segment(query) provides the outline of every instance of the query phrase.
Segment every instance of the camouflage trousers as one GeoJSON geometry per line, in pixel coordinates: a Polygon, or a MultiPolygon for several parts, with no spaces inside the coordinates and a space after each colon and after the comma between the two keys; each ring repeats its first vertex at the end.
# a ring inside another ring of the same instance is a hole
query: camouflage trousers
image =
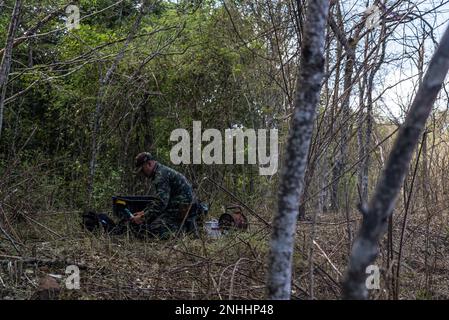
{"type": "Polygon", "coordinates": [[[174,214],[173,212],[164,212],[164,213],[155,218],[150,220],[148,219],[142,224],[138,225],[134,224],[130,224],[135,235],[139,238],[157,238],[165,240],[175,236],[178,232],[186,232],[188,233],[197,231],[196,222],[196,215],[189,216],[184,220],[179,218],[178,213],[174,214]]]}

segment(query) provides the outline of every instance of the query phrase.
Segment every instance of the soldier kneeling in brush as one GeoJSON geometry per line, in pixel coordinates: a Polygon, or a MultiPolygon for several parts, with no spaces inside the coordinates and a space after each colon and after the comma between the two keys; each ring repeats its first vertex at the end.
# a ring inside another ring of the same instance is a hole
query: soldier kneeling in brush
{"type": "Polygon", "coordinates": [[[135,159],[136,174],[140,174],[148,178],[151,184],[151,193],[152,199],[144,210],[135,213],[131,219],[131,224],[132,228],[138,235],[143,237],[154,236],[164,239],[176,234],[180,231],[191,232],[197,232],[196,221],[199,206],[197,202],[191,185],[184,175],[156,161],[149,152],[142,152],[137,155],[135,159]]]}

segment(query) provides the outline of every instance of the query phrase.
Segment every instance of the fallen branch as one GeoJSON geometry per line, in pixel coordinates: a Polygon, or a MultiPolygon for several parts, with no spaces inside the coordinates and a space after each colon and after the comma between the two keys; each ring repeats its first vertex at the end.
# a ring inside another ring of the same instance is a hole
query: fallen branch
{"type": "Polygon", "coordinates": [[[36,224],[39,226],[40,226],[48,231],[53,234],[59,237],[59,238],[63,238],[63,236],[62,236],[48,227],[40,223],[32,218],[28,216],[23,213],[20,213],[23,217],[36,224]]]}
{"type": "Polygon", "coordinates": [[[5,231],[1,225],[0,226],[0,230],[11,243],[15,249],[20,255],[21,253],[21,252],[17,246],[13,238],[5,231]]]}
{"type": "Polygon", "coordinates": [[[325,259],[329,262],[332,267],[337,273],[340,276],[342,276],[342,274],[338,269],[333,263],[325,252],[319,245],[315,240],[313,240],[313,244],[319,249],[325,259]]]}

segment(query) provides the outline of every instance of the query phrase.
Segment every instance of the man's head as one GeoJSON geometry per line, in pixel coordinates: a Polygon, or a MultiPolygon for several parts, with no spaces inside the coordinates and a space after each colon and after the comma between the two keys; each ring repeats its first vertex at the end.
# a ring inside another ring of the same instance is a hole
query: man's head
{"type": "Polygon", "coordinates": [[[137,155],[135,159],[135,173],[138,174],[140,173],[147,177],[151,177],[154,172],[155,166],[156,166],[156,162],[150,152],[142,152],[137,155]]]}

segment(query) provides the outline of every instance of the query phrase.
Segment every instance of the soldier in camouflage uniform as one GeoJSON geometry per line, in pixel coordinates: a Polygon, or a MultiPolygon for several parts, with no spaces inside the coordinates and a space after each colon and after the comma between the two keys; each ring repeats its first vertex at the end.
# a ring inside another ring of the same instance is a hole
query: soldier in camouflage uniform
{"type": "Polygon", "coordinates": [[[134,224],[134,228],[139,236],[155,236],[166,239],[175,234],[180,230],[187,231],[193,222],[194,224],[192,209],[195,199],[193,191],[191,186],[187,179],[180,173],[154,160],[151,154],[147,152],[142,152],[136,156],[135,163],[136,169],[136,173],[142,174],[150,180],[152,186],[150,195],[154,197],[152,201],[147,206],[144,211],[135,213],[131,220],[134,224]]]}

